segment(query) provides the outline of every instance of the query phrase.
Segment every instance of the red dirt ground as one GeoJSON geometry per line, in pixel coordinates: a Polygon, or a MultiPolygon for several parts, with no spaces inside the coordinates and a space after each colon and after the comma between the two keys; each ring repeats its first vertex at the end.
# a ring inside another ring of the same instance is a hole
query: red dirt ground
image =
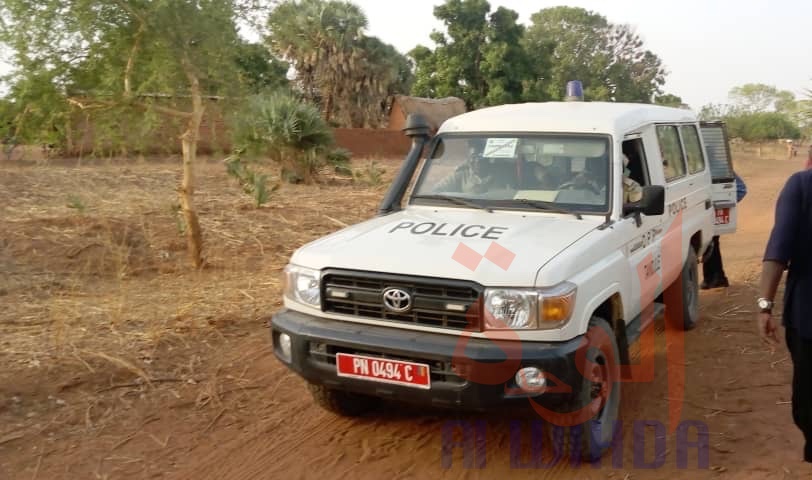
{"type": "MultiPolygon", "coordinates": [[[[1,316],[0,429],[0,479],[108,478],[235,479],[385,478],[398,479],[448,478],[453,479],[551,478],[604,479],[779,479],[812,478],[812,469],[799,461],[802,438],[790,417],[790,365],[785,347],[768,348],[756,337],[753,306],[763,249],[772,224],[774,200],[788,175],[799,168],[801,162],[739,156],[735,164],[751,190],[741,207],[739,233],[722,239],[722,250],[731,288],[701,294],[702,316],[698,329],[687,333],[685,404],[681,419],[705,422],[709,428],[710,469],[698,470],[696,455],[690,453],[688,469],[678,468],[675,436],[667,432],[665,462],[659,469],[635,469],[633,421],[640,420],[667,422],[669,397],[662,338],[658,338],[656,378],[651,384],[623,384],[624,449],[622,465],[616,466],[607,458],[601,468],[560,466],[551,470],[511,468],[510,420],[524,420],[523,460],[530,454],[529,423],[536,417],[520,411],[509,417],[466,415],[392,407],[369,417],[350,421],[323,411],[312,402],[302,381],[287,371],[270,353],[266,319],[278,305],[278,274],[291,250],[302,242],[371,215],[382,192],[330,186],[317,192],[293,191],[308,196],[306,203],[289,198],[270,210],[251,212],[248,233],[224,228],[237,200],[222,202],[205,193],[226,185],[221,172],[202,175],[201,202],[216,234],[213,257],[240,257],[233,266],[195,276],[200,292],[190,296],[179,287],[191,277],[181,266],[153,268],[151,274],[124,278],[111,292],[110,280],[97,281],[98,292],[88,293],[85,285],[74,308],[126,294],[141,298],[121,303],[125,320],[131,308],[172,319],[173,334],[141,355],[129,348],[137,339],[113,347],[106,355],[127,360],[126,365],[84,356],[81,352],[104,351],[78,343],[77,356],[61,350],[36,362],[29,354],[36,346],[11,344],[24,331],[47,330],[46,343],[54,338],[52,290],[66,289],[59,277],[21,277],[20,284],[0,284],[0,302],[30,302],[26,318],[1,316]],[[454,450],[451,469],[442,465],[442,427],[457,418],[487,421],[485,469],[464,469],[461,449],[454,450]],[[353,195],[354,208],[326,221],[323,214],[333,201],[353,195]],[[279,217],[304,224],[285,226],[279,231],[261,229],[263,222],[279,222],[279,217]],[[218,313],[207,320],[200,312],[215,304],[218,313]],[[155,386],[148,389],[137,373],[140,368],[155,386]],[[167,289],[162,297],[151,296],[155,289],[167,289]],[[21,284],[28,290],[24,295],[15,290],[21,284]],[[267,287],[253,279],[269,278],[267,287]]],[[[48,233],[69,227],[37,224],[36,219],[54,217],[39,201],[28,202],[31,219],[0,219],[0,246],[8,255],[0,255],[2,272],[22,272],[41,255],[59,251],[59,242],[70,243],[69,233],[51,238],[48,233]],[[11,230],[31,241],[20,248],[11,230]]],[[[146,229],[143,237],[116,234],[116,244],[173,253],[171,217],[155,219],[165,230],[146,229]]],[[[70,170],[61,168],[56,176],[31,180],[24,170],[3,171],[1,190],[25,192],[33,184],[57,187],[70,170]]],[[[137,168],[128,180],[162,198],[170,198],[174,177],[164,179],[137,168]]],[[[93,221],[69,225],[76,235],[93,236],[93,221]]],[[[654,431],[647,430],[645,461],[653,461],[654,431]]],[[[115,267],[103,264],[86,267],[97,273],[115,267]]],[[[143,205],[144,210],[164,211],[162,206],[143,205]]],[[[116,170],[93,174],[116,176],[116,170]]],[[[126,331],[126,320],[116,326],[126,331]]]]}

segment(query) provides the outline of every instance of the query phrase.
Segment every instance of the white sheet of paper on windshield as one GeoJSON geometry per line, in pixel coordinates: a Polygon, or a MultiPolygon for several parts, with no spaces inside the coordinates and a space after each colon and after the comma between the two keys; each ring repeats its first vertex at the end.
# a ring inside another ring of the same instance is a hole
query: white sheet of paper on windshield
{"type": "Polygon", "coordinates": [[[529,191],[518,191],[514,197],[514,199],[519,200],[523,199],[530,200],[548,202],[555,202],[556,199],[560,191],[555,190],[551,191],[547,190],[542,191],[540,190],[531,190],[529,191]]]}
{"type": "Polygon", "coordinates": [[[518,138],[489,138],[486,145],[485,150],[483,153],[483,157],[490,158],[515,158],[518,144],[518,138]]]}

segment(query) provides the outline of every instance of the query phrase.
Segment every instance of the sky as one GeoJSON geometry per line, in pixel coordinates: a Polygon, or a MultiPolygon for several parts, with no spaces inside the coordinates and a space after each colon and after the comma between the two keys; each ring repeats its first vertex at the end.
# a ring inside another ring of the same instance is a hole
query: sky
{"type": "MultiPolygon", "coordinates": [[[[522,23],[529,24],[531,14],[544,8],[562,5],[582,7],[603,14],[610,22],[631,25],[642,38],[645,46],[661,58],[668,73],[665,91],[682,97],[685,102],[697,110],[707,103],[725,103],[732,87],[746,83],[764,83],[804,96],[804,89],[812,88],[812,2],[807,0],[687,0],[665,1],[600,0],[560,1],[536,0],[489,0],[493,10],[502,5],[518,12],[522,23]]],[[[429,35],[433,29],[443,29],[442,25],[433,15],[433,7],[443,0],[351,0],[364,10],[368,18],[368,34],[376,36],[405,53],[418,44],[433,47],[429,35]]]]}

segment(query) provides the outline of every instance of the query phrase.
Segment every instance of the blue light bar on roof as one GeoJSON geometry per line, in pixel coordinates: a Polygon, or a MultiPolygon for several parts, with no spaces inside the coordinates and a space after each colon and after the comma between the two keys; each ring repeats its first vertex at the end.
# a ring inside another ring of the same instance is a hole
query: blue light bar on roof
{"type": "Polygon", "coordinates": [[[582,82],[577,80],[567,82],[565,101],[584,101],[583,87],[582,82]]]}

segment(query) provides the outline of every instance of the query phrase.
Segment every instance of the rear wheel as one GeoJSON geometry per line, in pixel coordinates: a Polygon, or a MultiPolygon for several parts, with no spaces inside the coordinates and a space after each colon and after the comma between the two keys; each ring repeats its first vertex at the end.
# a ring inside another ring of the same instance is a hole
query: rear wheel
{"type": "Polygon", "coordinates": [[[336,414],[347,417],[357,417],[362,416],[376,409],[380,404],[380,400],[375,397],[337,390],[328,388],[322,385],[308,384],[308,388],[315,402],[322,408],[336,414]]]}
{"type": "Polygon", "coordinates": [[[579,367],[582,371],[583,377],[580,392],[562,414],[564,420],[570,413],[572,419],[578,414],[588,408],[591,414],[587,421],[573,425],[561,425],[550,419],[547,431],[556,458],[560,460],[569,458],[573,461],[580,460],[591,462],[599,460],[612,445],[615,438],[621,396],[620,385],[619,351],[615,334],[608,322],[598,317],[592,317],[587,335],[588,344],[583,367],[579,367]]]}

